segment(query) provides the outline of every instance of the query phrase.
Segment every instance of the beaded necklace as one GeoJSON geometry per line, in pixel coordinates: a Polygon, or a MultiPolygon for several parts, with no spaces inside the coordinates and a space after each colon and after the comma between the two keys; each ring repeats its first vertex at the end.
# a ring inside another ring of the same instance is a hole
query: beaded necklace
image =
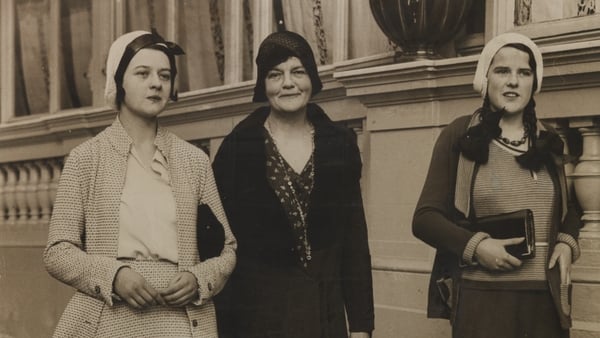
{"type": "Polygon", "coordinates": [[[526,141],[528,136],[528,128],[526,127],[525,126],[523,135],[521,139],[519,140],[511,140],[505,137],[502,137],[501,135],[496,138],[505,144],[510,145],[516,147],[523,145],[526,141]]]}
{"type": "MultiPolygon", "coordinates": [[[[308,211],[303,209],[299,198],[291,178],[289,175],[288,170],[285,164],[285,160],[281,154],[273,133],[269,119],[267,119],[266,128],[271,138],[276,149],[276,155],[279,163],[284,173],[284,178],[292,194],[293,201],[300,217],[302,224],[303,232],[302,241],[306,251],[306,260],[300,255],[300,259],[304,267],[307,267],[307,261],[312,260],[311,247],[308,238],[308,234],[307,229],[308,225],[306,220],[308,211]]],[[[314,152],[314,127],[310,124],[311,150],[311,155],[308,161],[313,160],[314,152]]],[[[314,178],[314,162],[310,167],[310,176],[314,178]]],[[[308,191],[312,191],[314,184],[314,179],[312,179],[308,191]]]]}

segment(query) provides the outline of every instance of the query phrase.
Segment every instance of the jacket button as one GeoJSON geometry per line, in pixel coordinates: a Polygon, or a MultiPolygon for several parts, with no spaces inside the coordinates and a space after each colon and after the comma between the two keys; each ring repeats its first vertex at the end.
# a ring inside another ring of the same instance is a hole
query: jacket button
{"type": "Polygon", "coordinates": [[[192,323],[193,327],[197,327],[198,326],[198,322],[195,318],[193,321],[192,319],[192,323]]]}
{"type": "Polygon", "coordinates": [[[97,284],[97,287],[96,285],[94,289],[96,293],[96,294],[100,294],[101,293],[101,289],[97,284]]]}
{"type": "Polygon", "coordinates": [[[209,282],[207,285],[209,291],[212,291],[212,287],[213,288],[211,283],[209,282]]]}

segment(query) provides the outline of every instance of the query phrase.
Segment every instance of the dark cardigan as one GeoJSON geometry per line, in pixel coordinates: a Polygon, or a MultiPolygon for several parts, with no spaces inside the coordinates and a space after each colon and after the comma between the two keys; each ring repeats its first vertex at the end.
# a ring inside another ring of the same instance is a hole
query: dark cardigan
{"type": "MultiPolygon", "coordinates": [[[[457,225],[457,221],[466,223],[467,216],[457,209],[455,192],[457,187],[457,175],[460,153],[458,149],[458,140],[465,133],[473,116],[464,116],[455,120],[442,131],[435,145],[426,180],[414,214],[413,223],[413,235],[437,249],[429,286],[428,301],[428,317],[437,318],[451,318],[451,311],[441,297],[436,284],[437,279],[450,277],[454,279],[455,294],[460,275],[459,262],[465,248],[474,233],[457,225]]],[[[567,195],[564,186],[565,175],[562,159],[552,155],[545,163],[550,173],[557,194],[551,228],[548,258],[552,255],[556,241],[559,232],[567,235],[574,240],[577,240],[581,224],[580,217],[576,203],[572,201],[563,202],[567,195]]],[[[551,270],[547,269],[546,274],[550,288],[563,328],[569,328],[571,322],[569,314],[562,309],[560,298],[560,274],[558,264],[551,270]]],[[[473,177],[462,180],[468,183],[467,192],[472,193],[470,186],[473,177]]],[[[554,133],[551,129],[543,133],[554,133]]]]}
{"type": "Polygon", "coordinates": [[[366,225],[360,188],[361,162],[355,134],[347,128],[335,125],[316,104],[309,104],[307,117],[315,129],[315,184],[311,195],[308,216],[308,235],[314,254],[307,270],[303,269],[294,250],[295,243],[287,216],[266,178],[266,161],[263,124],[269,113],[269,107],[259,108],[236,126],[223,142],[213,164],[216,180],[231,228],[238,241],[238,259],[236,268],[221,296],[217,298],[218,321],[223,336],[248,337],[347,337],[344,309],[347,313],[350,331],[372,331],[374,327],[374,314],[371,267],[366,225]]]}

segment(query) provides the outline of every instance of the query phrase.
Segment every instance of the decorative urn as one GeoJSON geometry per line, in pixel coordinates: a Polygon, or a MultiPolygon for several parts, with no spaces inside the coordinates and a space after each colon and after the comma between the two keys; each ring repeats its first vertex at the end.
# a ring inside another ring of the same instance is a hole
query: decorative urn
{"type": "Polygon", "coordinates": [[[401,59],[424,59],[440,57],[439,48],[452,39],[462,26],[473,0],[370,0],[370,8],[376,22],[387,37],[402,49],[401,59]]]}

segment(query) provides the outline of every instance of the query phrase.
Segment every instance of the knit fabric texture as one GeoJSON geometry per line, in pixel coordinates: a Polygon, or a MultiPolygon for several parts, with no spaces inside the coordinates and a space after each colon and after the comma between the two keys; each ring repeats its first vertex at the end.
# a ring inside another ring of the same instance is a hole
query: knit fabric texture
{"type": "MultiPolygon", "coordinates": [[[[95,137],[83,143],[71,151],[61,175],[49,229],[48,242],[44,254],[44,262],[47,270],[53,277],[77,290],[64,312],[56,328],[55,337],[95,337],[105,309],[119,305],[112,297],[114,277],[120,268],[132,264],[117,259],[120,203],[127,167],[127,156],[133,143],[117,118],[113,124],[95,137]]],[[[167,159],[176,206],[178,258],[176,271],[190,271],[196,278],[199,286],[200,304],[186,306],[188,325],[182,330],[191,332],[194,337],[217,337],[212,299],[224,286],[235,265],[236,241],[230,229],[221,203],[208,156],[202,151],[159,126],[155,142],[156,146],[167,159]],[[196,238],[197,208],[200,203],[208,205],[224,227],[225,241],[222,255],[200,263],[196,238]]],[[[167,270],[158,268],[154,275],[164,282],[167,270]]],[[[119,334],[128,331],[125,327],[114,327],[113,336],[128,336],[119,334]]],[[[140,331],[134,336],[151,337],[153,333],[140,331]]]]}
{"type": "Polygon", "coordinates": [[[273,33],[266,37],[260,45],[256,60],[257,68],[257,75],[256,84],[254,90],[253,102],[264,102],[268,101],[265,92],[265,81],[267,73],[277,65],[285,61],[290,57],[298,57],[305,68],[311,80],[312,86],[312,94],[313,96],[320,92],[322,88],[322,83],[319,77],[316,62],[311,48],[308,42],[300,35],[296,33],[287,31],[273,33]]]}
{"type": "MultiPolygon", "coordinates": [[[[523,265],[518,269],[503,273],[491,272],[478,266],[471,267],[463,271],[463,278],[473,280],[492,282],[520,282],[512,288],[534,288],[530,284],[521,282],[528,281],[544,281],[541,285],[546,286],[545,265],[546,267],[550,228],[555,197],[555,193],[552,179],[547,169],[543,168],[534,175],[528,170],[519,166],[513,157],[518,156],[518,152],[513,152],[497,141],[493,141],[489,146],[490,150],[488,163],[479,165],[473,187],[473,206],[477,217],[495,215],[527,208],[532,210],[534,215],[536,250],[535,258],[522,261],[523,265]]],[[[511,288],[507,285],[503,288],[511,288]]]]}
{"type": "Polygon", "coordinates": [[[494,57],[499,49],[509,44],[522,44],[529,48],[534,56],[536,67],[536,77],[537,85],[535,93],[539,93],[541,89],[543,74],[543,59],[540,51],[536,44],[529,38],[521,34],[511,32],[498,35],[489,41],[485,46],[481,53],[477,66],[473,82],[473,86],[474,90],[480,93],[483,98],[485,98],[487,93],[487,77],[488,71],[494,57]]]}

